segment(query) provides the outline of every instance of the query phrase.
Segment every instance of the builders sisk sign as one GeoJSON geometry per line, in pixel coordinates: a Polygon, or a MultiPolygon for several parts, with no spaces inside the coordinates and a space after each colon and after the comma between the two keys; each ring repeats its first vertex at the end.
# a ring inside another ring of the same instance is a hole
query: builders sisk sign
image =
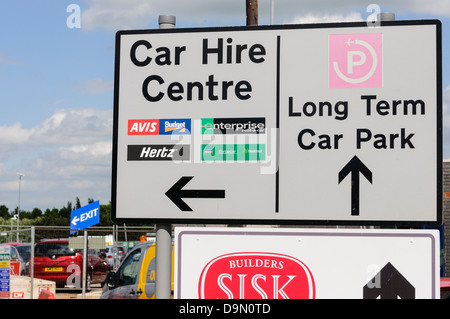
{"type": "MultiPolygon", "coordinates": [[[[71,229],[82,230],[99,223],[100,212],[99,209],[99,201],[97,201],[92,203],[71,212],[71,224],[70,222],[71,229]]],[[[71,234],[77,232],[71,230],[71,234]]]]}

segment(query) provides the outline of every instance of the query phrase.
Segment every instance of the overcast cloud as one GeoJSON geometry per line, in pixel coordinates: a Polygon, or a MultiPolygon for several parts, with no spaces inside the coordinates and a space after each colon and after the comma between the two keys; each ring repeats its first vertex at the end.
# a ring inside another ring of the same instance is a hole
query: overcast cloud
{"type": "MultiPolygon", "coordinates": [[[[88,198],[100,199],[103,203],[109,203],[110,175],[111,171],[112,129],[112,111],[92,109],[59,109],[49,118],[40,125],[27,129],[22,127],[20,123],[16,123],[11,126],[0,126],[0,146],[2,150],[10,150],[0,153],[0,162],[5,164],[0,165],[0,173],[3,177],[0,183],[0,191],[3,195],[12,194],[17,194],[18,186],[18,176],[12,167],[21,167],[21,173],[25,174],[22,180],[23,198],[33,199],[33,207],[38,207],[45,210],[49,202],[53,202],[59,208],[68,201],[74,202],[77,196],[86,204],[88,198]],[[67,198],[67,189],[72,190],[73,198],[67,198]]],[[[0,203],[5,204],[12,210],[18,204],[18,195],[17,202],[0,203]]]]}
{"type": "MultiPolygon", "coordinates": [[[[206,1],[202,0],[178,1],[156,0],[149,1],[145,0],[87,0],[88,8],[83,10],[82,21],[83,28],[90,30],[101,28],[112,30],[117,30],[131,28],[157,27],[156,21],[160,14],[169,14],[175,16],[190,26],[202,26],[211,22],[221,25],[245,25],[245,0],[210,0],[206,1]]],[[[367,12],[367,6],[371,3],[358,0],[337,1],[333,0],[274,0],[274,17],[275,23],[322,22],[361,20],[361,13],[364,19],[374,11],[367,12]]],[[[392,11],[398,14],[413,13],[450,16],[450,6],[448,0],[379,0],[373,2],[380,6],[382,11],[392,11]]],[[[258,0],[260,23],[268,24],[270,20],[270,0],[258,0]]]]}

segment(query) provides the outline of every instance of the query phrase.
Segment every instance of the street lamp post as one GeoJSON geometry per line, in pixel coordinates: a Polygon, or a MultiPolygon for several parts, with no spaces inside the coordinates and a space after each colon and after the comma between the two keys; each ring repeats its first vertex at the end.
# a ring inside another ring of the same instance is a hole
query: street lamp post
{"type": "Polygon", "coordinates": [[[23,176],[26,176],[18,171],[19,181],[19,191],[18,204],[17,221],[17,240],[15,241],[19,242],[19,226],[20,208],[21,190],[21,180],[23,176]]]}
{"type": "Polygon", "coordinates": [[[16,217],[16,215],[14,215],[10,218],[11,222],[11,226],[10,233],[9,241],[12,242],[13,230],[13,221],[15,221],[16,217]]]}

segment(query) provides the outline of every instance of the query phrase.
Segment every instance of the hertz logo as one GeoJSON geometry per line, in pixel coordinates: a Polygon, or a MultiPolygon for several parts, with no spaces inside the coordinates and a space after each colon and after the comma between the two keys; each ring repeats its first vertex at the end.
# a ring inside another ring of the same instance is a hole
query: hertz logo
{"type": "Polygon", "coordinates": [[[127,158],[128,161],[162,161],[185,160],[190,160],[190,145],[181,144],[171,145],[167,145],[159,144],[157,145],[128,145],[128,149],[127,158]]]}

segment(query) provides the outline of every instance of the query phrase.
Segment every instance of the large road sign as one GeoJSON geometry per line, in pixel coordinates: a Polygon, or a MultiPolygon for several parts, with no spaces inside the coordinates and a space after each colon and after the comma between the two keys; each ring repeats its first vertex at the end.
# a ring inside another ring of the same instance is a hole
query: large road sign
{"type": "Polygon", "coordinates": [[[440,265],[439,230],[332,229],[252,228],[176,227],[175,233],[174,297],[185,299],[342,299],[350,298],[355,299],[436,299],[440,297],[440,265]]]}
{"type": "Polygon", "coordinates": [[[364,23],[355,23],[159,30],[119,31],[116,36],[116,51],[112,189],[112,217],[117,222],[129,221],[231,223],[379,224],[436,225],[441,223],[442,197],[442,136],[441,23],[436,20],[383,22],[379,27],[369,27],[364,23]]]}

